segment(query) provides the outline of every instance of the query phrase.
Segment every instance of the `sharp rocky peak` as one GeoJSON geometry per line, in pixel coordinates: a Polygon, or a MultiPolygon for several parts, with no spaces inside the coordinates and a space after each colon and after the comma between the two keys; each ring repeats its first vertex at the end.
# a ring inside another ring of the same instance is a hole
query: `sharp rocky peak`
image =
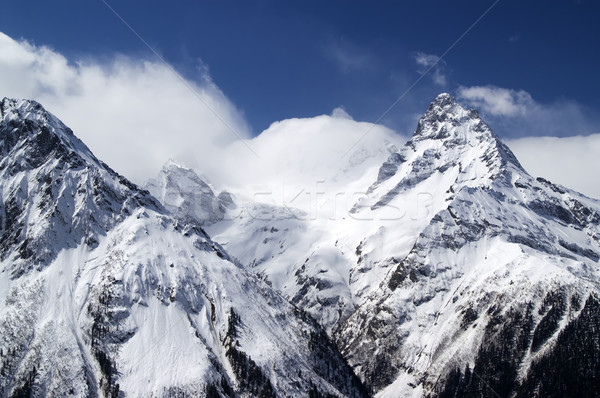
{"type": "Polygon", "coordinates": [[[438,152],[449,152],[452,158],[446,159],[452,162],[461,162],[467,160],[463,158],[465,154],[473,153],[473,149],[479,149],[474,153],[479,153],[479,159],[485,162],[492,173],[497,174],[510,164],[523,171],[522,167],[512,152],[479,116],[477,110],[464,108],[449,93],[442,93],[429,105],[427,111],[419,121],[415,133],[407,145],[414,149],[418,146],[427,147],[436,147],[438,152]]]}
{"type": "Polygon", "coordinates": [[[466,109],[459,104],[454,97],[446,93],[442,93],[429,105],[427,111],[419,121],[417,128],[413,136],[412,140],[439,139],[461,139],[464,141],[475,139],[495,140],[496,138],[487,125],[481,119],[477,111],[472,109],[466,109]]]}
{"type": "Polygon", "coordinates": [[[84,143],[78,139],[68,127],[36,101],[5,98],[0,101],[0,155],[3,159],[11,152],[16,155],[29,165],[39,165],[53,157],[60,162],[69,162],[74,167],[80,167],[86,164],[92,164],[97,167],[109,169],[105,164],[98,160],[84,143]]]}
{"type": "Polygon", "coordinates": [[[115,172],[102,162],[57,118],[35,101],[6,99],[0,102],[0,259],[5,260],[11,255],[11,261],[7,262],[12,276],[16,277],[30,270],[34,265],[39,268],[51,262],[61,249],[75,247],[82,242],[93,249],[98,243],[100,237],[139,207],[147,207],[162,212],[164,208],[151,195],[115,172]]]}
{"type": "Polygon", "coordinates": [[[486,186],[497,180],[504,183],[510,183],[512,171],[516,171],[521,175],[527,174],[509,148],[497,137],[480,117],[477,111],[464,108],[450,94],[444,93],[437,96],[420,120],[413,136],[400,151],[391,154],[387,161],[380,168],[377,181],[369,188],[369,192],[374,192],[380,185],[389,190],[389,183],[383,184],[387,180],[398,180],[397,185],[385,194],[375,207],[386,203],[398,194],[436,175],[444,174],[453,177],[451,185],[444,188],[454,192],[465,186],[486,186]]]}

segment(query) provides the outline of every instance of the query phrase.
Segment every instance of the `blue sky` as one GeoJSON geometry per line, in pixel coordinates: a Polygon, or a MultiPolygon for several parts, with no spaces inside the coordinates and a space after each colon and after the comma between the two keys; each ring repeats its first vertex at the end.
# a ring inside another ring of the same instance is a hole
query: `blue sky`
{"type": "MultiPolygon", "coordinates": [[[[243,114],[253,134],[257,134],[275,121],[292,117],[306,117],[328,113],[340,105],[357,120],[374,121],[495,2],[491,1],[418,1],[403,2],[381,1],[238,1],[200,2],[118,1],[106,1],[166,60],[188,80],[201,81],[207,68],[213,81],[243,114]]],[[[464,100],[479,106],[497,133],[508,138],[530,135],[566,136],[599,132],[600,80],[597,76],[600,57],[600,3],[593,1],[525,1],[501,0],[447,54],[398,104],[381,122],[407,135],[414,129],[415,119],[438,92],[447,91],[460,96],[470,87],[487,87],[464,100]],[[527,111],[506,111],[493,107],[489,95],[509,95],[508,101],[527,111]],[[556,119],[544,126],[549,114],[556,119]]],[[[40,46],[48,46],[67,57],[71,62],[92,57],[97,60],[110,59],[116,53],[152,60],[155,56],[101,1],[64,1],[5,2],[0,19],[1,31],[15,39],[21,38],[40,46]]]]}

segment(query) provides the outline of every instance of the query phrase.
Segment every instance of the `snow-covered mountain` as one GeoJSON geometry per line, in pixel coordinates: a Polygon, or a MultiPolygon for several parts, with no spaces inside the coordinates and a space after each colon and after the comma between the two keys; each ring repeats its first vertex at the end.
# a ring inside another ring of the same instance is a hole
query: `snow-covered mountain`
{"type": "MultiPolygon", "coordinates": [[[[584,396],[598,380],[598,361],[582,357],[564,357],[564,352],[586,350],[599,354],[597,339],[592,337],[599,322],[598,303],[600,243],[600,202],[541,179],[535,179],[526,173],[515,158],[474,112],[465,110],[448,95],[439,95],[419,123],[414,135],[399,154],[388,161],[398,168],[392,172],[384,172],[372,186],[372,194],[359,203],[357,212],[376,212],[383,205],[393,204],[415,191],[429,193],[432,197],[429,215],[419,220],[419,231],[408,253],[404,250],[391,257],[391,270],[364,303],[338,329],[336,339],[343,353],[368,385],[383,397],[435,395],[448,396],[547,396],[565,393],[584,396]],[[579,336],[574,338],[572,330],[579,327],[579,336]]],[[[388,236],[400,236],[405,222],[401,220],[388,236]]]]}
{"type": "Polygon", "coordinates": [[[543,179],[530,176],[475,111],[465,109],[446,93],[432,101],[411,139],[403,146],[389,131],[349,120],[324,116],[279,122],[249,143],[261,156],[251,168],[240,157],[242,177],[232,183],[203,181],[195,171],[170,161],[148,186],[150,193],[135,186],[103,164],[58,120],[33,101],[1,101],[0,144],[1,241],[0,288],[0,386],[1,396],[236,396],[455,397],[597,396],[600,374],[600,202],[543,179]],[[226,190],[216,195],[212,185],[226,190]]]}
{"type": "MultiPolygon", "coordinates": [[[[325,180],[320,192],[301,190],[317,207],[294,206],[294,202],[273,203],[249,192],[238,195],[237,208],[207,231],[244,265],[318,320],[335,339],[342,353],[372,392],[382,397],[415,396],[546,396],[563,390],[586,395],[598,381],[598,342],[594,335],[600,321],[598,305],[600,242],[600,202],[528,174],[510,151],[473,110],[464,109],[448,93],[437,96],[419,122],[413,137],[401,149],[388,145],[388,153],[379,168],[354,171],[355,180],[345,180],[347,189],[329,191],[325,180]],[[564,357],[569,351],[595,353],[591,355],[564,357]],[[556,364],[569,363],[568,369],[556,364]]],[[[310,148],[296,148],[299,153],[310,148]]]]}
{"type": "Polygon", "coordinates": [[[174,217],[153,197],[103,165],[61,122],[35,102],[4,99],[0,104],[0,191],[1,195],[0,332],[0,395],[8,397],[35,396],[227,396],[231,397],[320,396],[365,397],[365,389],[319,325],[259,279],[239,267],[220,246],[209,238],[196,220],[174,217]]]}

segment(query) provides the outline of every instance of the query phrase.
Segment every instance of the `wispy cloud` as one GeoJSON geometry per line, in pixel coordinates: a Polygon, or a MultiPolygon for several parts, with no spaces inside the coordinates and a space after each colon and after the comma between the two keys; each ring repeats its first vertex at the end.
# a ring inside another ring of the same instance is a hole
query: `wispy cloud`
{"type": "Polygon", "coordinates": [[[484,86],[460,87],[456,94],[462,102],[481,111],[484,116],[498,134],[505,137],[548,136],[556,136],[560,137],[578,135],[587,135],[599,132],[600,119],[580,104],[574,101],[562,98],[549,103],[544,104],[537,101],[527,92],[523,90],[517,90],[488,85],[484,86]]]}
{"type": "Polygon", "coordinates": [[[345,39],[331,39],[322,49],[325,56],[329,59],[344,73],[359,71],[370,69],[373,64],[374,60],[371,54],[365,49],[345,39]]]}
{"type": "Polygon", "coordinates": [[[352,116],[349,114],[343,106],[339,106],[341,107],[337,107],[331,112],[331,117],[338,119],[340,119],[353,120],[352,116]]]}
{"type": "Polygon", "coordinates": [[[480,110],[495,116],[504,116],[511,117],[524,115],[536,108],[537,106],[530,94],[522,90],[515,90],[491,86],[482,86],[464,87],[459,87],[458,95],[461,99],[480,110]]]}
{"type": "MultiPolygon", "coordinates": [[[[0,32],[0,96],[36,99],[70,126],[97,155],[118,171],[137,182],[153,177],[168,158],[176,158],[214,178],[214,182],[234,177],[241,181],[260,177],[261,182],[268,173],[286,169],[290,166],[272,167],[273,162],[284,159],[303,171],[310,170],[298,150],[307,142],[293,142],[291,138],[320,142],[318,155],[314,156],[315,165],[322,159],[340,159],[334,153],[340,142],[361,142],[365,131],[377,130],[382,127],[354,122],[342,108],[334,110],[332,116],[275,123],[268,131],[249,141],[260,151],[264,151],[264,160],[258,161],[195,97],[162,63],[116,55],[107,62],[89,58],[82,60],[68,59],[51,48],[14,40],[0,32]],[[272,141],[278,136],[285,142],[286,156],[280,156],[281,149],[272,141]],[[295,135],[286,131],[299,131],[303,129],[315,133],[314,137],[309,134],[295,135]]],[[[460,87],[457,94],[462,102],[480,109],[494,130],[505,138],[528,137],[509,142],[526,168],[534,174],[543,176],[596,197],[600,196],[598,180],[590,177],[590,170],[600,170],[600,135],[599,122],[579,104],[563,99],[541,105],[527,91],[488,86],[460,87]],[[567,138],[544,138],[540,136],[563,136],[576,134],[588,136],[567,138]]],[[[242,115],[212,81],[206,65],[200,62],[200,79],[188,82],[207,103],[248,139],[251,135],[242,115]]],[[[378,143],[396,138],[387,130],[364,143],[373,154],[379,150],[378,143]]],[[[434,56],[423,54],[418,63],[424,67],[436,61],[434,56]]],[[[360,56],[349,62],[346,58],[346,68],[363,66],[360,56]]],[[[325,164],[323,170],[331,170],[338,166],[325,164]]]]}
{"type": "Polygon", "coordinates": [[[413,56],[416,63],[418,67],[418,73],[422,74],[427,72],[432,66],[433,68],[430,72],[431,79],[434,83],[439,86],[445,86],[447,83],[447,79],[446,75],[444,71],[445,63],[439,56],[431,54],[427,54],[422,52],[416,52],[413,56]]]}
{"type": "Polygon", "coordinates": [[[274,192],[273,186],[283,183],[314,187],[315,181],[349,181],[365,170],[375,169],[388,157],[387,142],[399,145],[404,139],[383,126],[357,122],[341,107],[334,109],[331,116],[322,115],[311,118],[279,121],[253,139],[241,114],[212,81],[206,65],[200,63],[200,78],[183,85],[163,63],[120,56],[101,62],[89,57],[84,61],[74,61],[47,47],[33,45],[24,41],[16,41],[0,33],[0,96],[35,99],[61,119],[84,141],[97,156],[119,172],[139,183],[155,176],[166,161],[172,158],[200,172],[219,188],[256,187],[264,192],[274,192]],[[242,134],[244,141],[235,138],[225,125],[200,103],[187,85],[193,87],[196,93],[242,134]],[[363,140],[352,153],[344,154],[339,142],[354,141],[367,130],[371,130],[370,138],[363,140]],[[255,149],[260,159],[247,149],[248,145],[255,149]],[[361,164],[362,168],[347,169],[353,164],[361,164]]]}
{"type": "Polygon", "coordinates": [[[474,86],[472,87],[460,87],[457,93],[460,101],[479,110],[495,132],[504,138],[527,171],[535,176],[540,176],[593,197],[600,198],[600,180],[590,177],[590,171],[600,170],[600,133],[600,121],[578,103],[564,99],[560,99],[548,104],[539,103],[526,91],[509,89],[493,86],[474,86]]]}

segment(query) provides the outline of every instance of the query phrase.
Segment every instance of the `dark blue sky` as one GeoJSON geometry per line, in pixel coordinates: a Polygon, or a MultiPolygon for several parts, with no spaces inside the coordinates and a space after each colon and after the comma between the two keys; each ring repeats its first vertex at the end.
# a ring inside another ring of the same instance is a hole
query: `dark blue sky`
{"type": "MultiPolygon", "coordinates": [[[[312,116],[329,112],[341,105],[357,120],[374,121],[418,78],[424,67],[417,65],[416,58],[420,55],[440,56],[492,5],[493,1],[285,1],[213,1],[208,2],[106,1],[156,50],[186,78],[197,80],[201,78],[201,65],[208,66],[212,79],[244,114],[255,133],[284,118],[312,116]]],[[[550,110],[564,102],[575,106],[577,111],[565,116],[564,127],[548,134],[562,135],[598,133],[597,116],[600,109],[600,79],[597,74],[600,61],[600,4],[596,1],[500,0],[490,11],[445,57],[381,122],[407,134],[414,128],[414,119],[437,93],[444,91],[456,93],[459,87],[488,86],[527,91],[536,105],[550,110]],[[569,117],[586,119],[575,131],[568,131],[569,117]]],[[[0,30],[16,39],[24,38],[38,45],[47,45],[73,60],[87,57],[110,58],[116,53],[151,59],[155,56],[100,0],[4,2],[0,22],[0,30]]],[[[501,136],[523,135],[519,120],[496,120],[501,136]]],[[[541,131],[531,131],[530,135],[545,135],[541,131]]]]}

